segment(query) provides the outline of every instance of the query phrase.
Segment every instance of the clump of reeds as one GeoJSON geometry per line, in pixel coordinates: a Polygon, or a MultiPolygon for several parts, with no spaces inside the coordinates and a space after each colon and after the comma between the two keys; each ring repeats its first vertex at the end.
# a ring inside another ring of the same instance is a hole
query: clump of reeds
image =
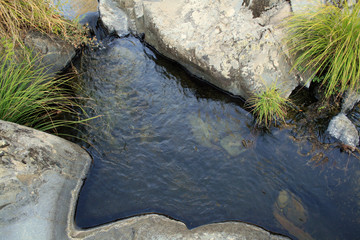
{"type": "Polygon", "coordinates": [[[77,100],[72,94],[70,84],[72,78],[54,78],[45,73],[45,69],[38,66],[36,57],[21,58],[14,59],[14,51],[12,47],[4,46],[5,51],[3,55],[0,59],[0,119],[35,128],[44,131],[49,131],[55,133],[57,128],[62,127],[71,127],[75,124],[84,122],[88,120],[75,119],[79,114],[84,112],[77,100]],[[65,120],[60,116],[63,114],[70,114],[75,117],[74,120],[65,120]]]}
{"type": "Polygon", "coordinates": [[[22,43],[22,36],[24,32],[30,29],[34,29],[38,31],[49,35],[54,34],[63,39],[73,43],[75,45],[79,44],[79,41],[85,40],[84,36],[85,32],[76,22],[72,22],[64,19],[61,15],[59,9],[47,0],[0,0],[0,35],[8,39],[12,39],[14,43],[22,43]]]}
{"type": "Polygon", "coordinates": [[[251,108],[256,118],[256,123],[259,125],[263,125],[268,128],[269,128],[272,123],[285,122],[285,117],[287,113],[287,110],[290,105],[290,100],[282,96],[281,91],[276,87],[276,81],[270,86],[266,87],[265,91],[255,94],[246,101],[247,105],[251,108]]]}
{"type": "Polygon", "coordinates": [[[341,95],[347,90],[358,90],[360,86],[360,1],[351,6],[345,1],[340,7],[328,4],[324,4],[320,5],[311,12],[308,8],[306,12],[295,14],[286,21],[287,34],[286,41],[289,47],[290,51],[295,57],[294,68],[303,71],[312,71],[315,80],[320,80],[325,89],[325,99],[333,95],[337,96],[341,95]]]}

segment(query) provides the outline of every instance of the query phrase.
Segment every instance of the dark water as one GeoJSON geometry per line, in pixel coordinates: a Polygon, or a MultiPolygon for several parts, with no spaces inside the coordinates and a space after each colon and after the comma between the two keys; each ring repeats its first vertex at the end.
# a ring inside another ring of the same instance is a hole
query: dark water
{"type": "MultiPolygon", "coordinates": [[[[121,39],[109,39],[102,48],[85,53],[81,63],[83,74],[81,79],[87,93],[93,100],[93,112],[104,116],[93,121],[83,137],[92,145],[86,147],[95,160],[80,194],[76,215],[76,223],[83,229],[139,214],[154,212],[167,215],[184,222],[190,229],[208,223],[232,220],[239,220],[255,224],[272,231],[298,238],[309,235],[314,239],[360,239],[360,171],[358,159],[340,151],[335,145],[319,146],[291,128],[274,128],[268,133],[255,129],[252,115],[243,109],[243,101],[235,99],[193,78],[177,65],[155,54],[134,37],[121,39]],[[305,210],[298,209],[296,214],[305,214],[306,218],[290,226],[273,216],[282,212],[274,206],[280,192],[286,190],[305,210]]],[[[332,142],[325,136],[322,141],[332,142]]]]}

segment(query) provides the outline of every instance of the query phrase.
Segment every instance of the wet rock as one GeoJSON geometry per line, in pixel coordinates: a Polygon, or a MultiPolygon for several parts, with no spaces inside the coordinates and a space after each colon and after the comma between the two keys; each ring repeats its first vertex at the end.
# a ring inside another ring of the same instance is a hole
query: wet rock
{"type": "Polygon", "coordinates": [[[219,134],[217,130],[210,124],[206,122],[199,117],[191,115],[188,118],[192,132],[197,142],[201,145],[210,148],[216,148],[216,142],[218,142],[219,138],[219,134]]]}
{"type": "Polygon", "coordinates": [[[27,48],[33,49],[34,55],[40,56],[41,64],[45,67],[45,71],[49,74],[54,75],[58,73],[66,67],[72,60],[76,54],[75,48],[71,45],[60,39],[56,37],[50,37],[46,35],[36,31],[31,31],[26,34],[24,41],[27,48]]]}
{"type": "Polygon", "coordinates": [[[297,196],[292,193],[285,190],[281,190],[275,203],[274,204],[274,208],[273,212],[274,216],[284,229],[285,229],[291,234],[299,239],[310,240],[314,239],[301,228],[306,223],[308,214],[301,201],[297,196]]]}
{"type": "Polygon", "coordinates": [[[353,149],[355,149],[358,144],[359,146],[359,135],[357,130],[353,123],[350,121],[344,113],[339,113],[338,115],[333,118],[330,122],[327,130],[331,136],[339,140],[339,141],[353,149]]]}
{"type": "Polygon", "coordinates": [[[139,34],[145,33],[144,40],[165,56],[178,62],[187,68],[190,72],[232,94],[240,96],[246,99],[255,92],[260,92],[275,81],[286,97],[300,83],[294,73],[289,73],[290,67],[284,46],[280,43],[283,33],[278,24],[291,13],[289,3],[285,1],[269,1],[264,3],[262,8],[256,9],[254,4],[249,4],[255,8],[250,9],[242,4],[242,1],[234,0],[215,1],[211,0],[200,1],[196,0],[181,0],[177,1],[167,0],[152,1],[148,0],[116,0],[121,8],[125,10],[132,21],[131,29],[139,34]],[[254,18],[253,13],[260,17],[254,18]],[[272,8],[266,8],[267,4],[272,8]]]}
{"type": "Polygon", "coordinates": [[[221,146],[226,150],[229,155],[233,156],[237,156],[246,151],[246,145],[245,147],[242,140],[242,138],[239,134],[237,135],[231,135],[227,136],[220,141],[221,146]]]}
{"type": "Polygon", "coordinates": [[[111,33],[115,32],[118,36],[123,37],[129,34],[128,18],[127,17],[126,13],[122,10],[120,8],[117,2],[112,0],[101,0],[99,3],[99,7],[100,17],[104,25],[107,29],[109,33],[111,33]]]}
{"type": "Polygon", "coordinates": [[[299,226],[303,225],[307,220],[307,213],[301,202],[295,195],[290,193],[285,190],[281,190],[283,191],[280,191],[276,202],[276,208],[275,206],[276,211],[277,211],[283,215],[290,221],[296,225],[299,226]]]}

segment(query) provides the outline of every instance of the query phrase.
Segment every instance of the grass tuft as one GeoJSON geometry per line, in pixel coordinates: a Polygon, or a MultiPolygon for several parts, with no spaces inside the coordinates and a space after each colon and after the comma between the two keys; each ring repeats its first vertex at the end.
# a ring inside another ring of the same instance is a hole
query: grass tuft
{"type": "Polygon", "coordinates": [[[265,91],[261,93],[255,94],[246,101],[246,105],[252,108],[252,112],[256,117],[256,123],[259,125],[263,125],[268,128],[269,128],[272,123],[276,124],[279,122],[285,122],[285,117],[287,113],[287,109],[290,105],[290,100],[282,96],[281,91],[276,87],[276,81],[269,87],[267,87],[265,91]]]}
{"type": "Polygon", "coordinates": [[[12,48],[7,46],[5,53],[0,59],[0,119],[31,127],[48,132],[57,133],[56,129],[60,127],[72,127],[76,124],[83,123],[91,119],[82,120],[76,117],[74,120],[65,120],[61,117],[65,114],[70,114],[73,116],[80,116],[78,111],[85,113],[78,103],[76,98],[72,96],[70,85],[72,78],[61,78],[55,79],[44,72],[44,68],[40,68],[37,64],[38,60],[36,57],[23,58],[23,60],[14,61],[14,52],[12,48]]]}
{"type": "Polygon", "coordinates": [[[76,47],[79,43],[79,41],[86,41],[85,31],[79,24],[64,19],[57,7],[52,4],[47,0],[0,0],[0,35],[8,39],[12,39],[14,43],[22,45],[22,38],[23,33],[31,29],[34,29],[45,34],[51,35],[53,34],[67,41],[73,43],[76,47]]]}
{"type": "Polygon", "coordinates": [[[286,23],[287,33],[286,41],[289,47],[290,51],[295,57],[294,68],[304,72],[309,70],[313,72],[313,76],[318,76],[317,80],[321,79],[321,83],[325,88],[325,99],[333,95],[340,96],[347,90],[359,90],[360,84],[360,1],[351,7],[345,2],[341,8],[333,5],[320,5],[312,11],[296,14],[288,18],[286,23]]]}

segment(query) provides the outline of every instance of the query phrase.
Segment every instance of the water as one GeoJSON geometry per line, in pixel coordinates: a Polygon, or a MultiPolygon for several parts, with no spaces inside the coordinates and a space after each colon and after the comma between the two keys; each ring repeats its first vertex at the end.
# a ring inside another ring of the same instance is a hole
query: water
{"type": "Polygon", "coordinates": [[[86,13],[91,12],[97,12],[98,0],[50,0],[57,6],[59,6],[63,13],[66,18],[70,19],[74,19],[78,17],[80,17],[86,13]]]}
{"type": "MultiPolygon", "coordinates": [[[[87,95],[92,98],[93,112],[103,116],[92,122],[91,127],[86,128],[84,137],[91,144],[86,146],[94,159],[94,163],[80,194],[76,214],[76,223],[83,229],[140,214],[156,212],[183,221],[190,229],[208,223],[232,220],[239,220],[255,224],[272,231],[298,238],[310,236],[314,239],[357,239],[360,233],[360,182],[359,159],[342,152],[335,145],[317,143],[316,137],[300,133],[292,127],[271,129],[268,133],[255,129],[252,115],[243,109],[243,101],[229,96],[191,76],[176,64],[159,56],[134,37],[106,39],[102,48],[86,52],[81,61],[82,76],[81,80],[87,95]],[[290,210],[288,216],[278,218],[282,213],[275,203],[283,190],[293,196],[305,210],[298,209],[297,213],[290,210]],[[296,223],[296,218],[305,214],[305,218],[296,223]]],[[[331,143],[325,134],[324,141],[331,143]]]]}
{"type": "MultiPolygon", "coordinates": [[[[83,104],[93,107],[88,110],[93,115],[103,115],[85,128],[82,137],[88,141],[84,145],[94,158],[94,163],[80,193],[75,219],[78,227],[87,228],[136,215],[155,212],[183,221],[190,229],[208,223],[232,220],[243,221],[258,225],[271,231],[284,234],[297,239],[358,239],[360,234],[360,176],[359,159],[342,152],[324,132],[321,124],[316,130],[320,135],[309,132],[310,125],[298,114],[288,123],[297,123],[286,128],[273,128],[268,133],[255,128],[252,115],[244,109],[242,99],[235,99],[191,76],[176,64],[159,56],[133,36],[125,39],[107,38],[99,49],[84,52],[79,69],[82,73],[80,81],[86,91],[82,94],[93,98],[83,104]],[[281,196],[287,195],[286,207],[281,208],[281,196]]],[[[53,0],[65,3],[65,14],[70,20],[89,11],[96,11],[97,0],[53,0]]],[[[356,110],[350,117],[359,122],[360,110],[356,110]]],[[[328,119],[313,119],[326,124],[328,119]]]]}

